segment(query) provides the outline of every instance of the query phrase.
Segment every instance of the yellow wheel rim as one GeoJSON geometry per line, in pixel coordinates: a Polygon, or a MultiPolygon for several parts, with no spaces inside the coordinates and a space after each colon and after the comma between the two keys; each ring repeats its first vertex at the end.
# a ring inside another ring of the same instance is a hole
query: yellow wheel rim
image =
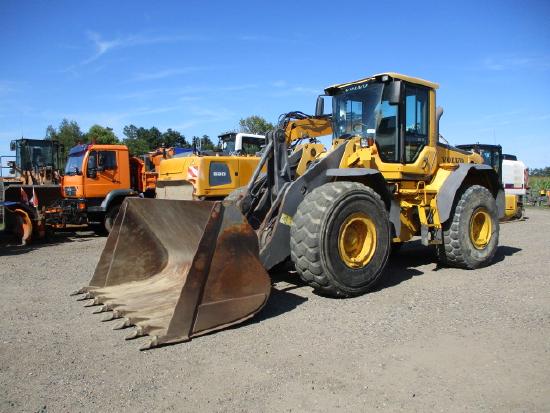
{"type": "Polygon", "coordinates": [[[470,238],[473,244],[476,249],[482,249],[486,247],[491,240],[492,232],[492,220],[490,215],[487,209],[483,208],[478,208],[472,215],[470,222],[470,238]]]}
{"type": "Polygon", "coordinates": [[[346,266],[355,269],[364,267],[370,262],[375,252],[377,239],[376,228],[373,221],[366,215],[362,213],[355,213],[348,216],[340,228],[338,238],[338,245],[340,257],[346,266]]]}

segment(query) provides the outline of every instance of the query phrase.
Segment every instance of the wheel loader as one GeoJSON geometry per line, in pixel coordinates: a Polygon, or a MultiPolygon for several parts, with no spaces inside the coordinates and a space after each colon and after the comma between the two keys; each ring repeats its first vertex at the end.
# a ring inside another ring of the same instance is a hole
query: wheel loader
{"type": "Polygon", "coordinates": [[[494,169],[484,163],[479,155],[452,147],[439,141],[439,119],[443,110],[436,108],[436,83],[395,73],[383,73],[352,82],[329,86],[317,101],[315,117],[299,120],[307,123],[330,122],[333,138],[330,150],[313,153],[298,144],[302,135],[289,133],[292,116],[282,118],[276,130],[267,134],[265,149],[248,185],[232,194],[224,202],[128,199],[124,202],[89,285],[76,292],[90,306],[100,306],[95,312],[109,312],[105,320],[120,319],[115,328],[136,327],[128,337],[151,336],[141,349],[179,342],[241,322],[257,313],[267,302],[271,287],[268,271],[285,262],[292,261],[299,277],[321,294],[334,297],[350,297],[363,294],[373,287],[384,271],[393,244],[401,244],[418,235],[424,245],[433,245],[443,264],[474,270],[491,262],[498,246],[499,218],[504,212],[504,192],[494,169]],[[324,101],[332,99],[332,112],[324,115],[324,101]]]}
{"type": "Polygon", "coordinates": [[[158,169],[159,173],[156,185],[156,197],[161,199],[188,200],[196,199],[205,200],[221,200],[238,187],[247,183],[259,159],[256,155],[265,141],[265,136],[241,133],[227,133],[219,136],[219,145],[220,151],[216,153],[212,151],[199,151],[195,142],[193,152],[162,161],[158,169]]]}

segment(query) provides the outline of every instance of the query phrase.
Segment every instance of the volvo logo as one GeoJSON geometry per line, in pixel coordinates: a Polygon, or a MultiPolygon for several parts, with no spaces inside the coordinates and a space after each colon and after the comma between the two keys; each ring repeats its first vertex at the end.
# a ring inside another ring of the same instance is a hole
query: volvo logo
{"type": "Polygon", "coordinates": [[[464,161],[462,158],[450,157],[444,157],[446,156],[442,157],[444,163],[464,163],[464,161]]]}

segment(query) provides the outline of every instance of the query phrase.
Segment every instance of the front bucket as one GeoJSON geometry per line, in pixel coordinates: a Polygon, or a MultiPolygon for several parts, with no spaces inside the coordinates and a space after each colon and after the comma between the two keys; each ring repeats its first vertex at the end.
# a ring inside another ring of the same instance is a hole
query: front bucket
{"type": "Polygon", "coordinates": [[[81,299],[93,299],[90,305],[104,305],[100,312],[113,311],[106,319],[122,318],[119,327],[137,326],[129,338],[148,335],[153,339],[141,349],[190,340],[195,336],[238,323],[253,316],[266,304],[271,288],[270,278],[260,262],[257,236],[237,208],[229,203],[200,201],[188,201],[128,198],[123,203],[89,286],[76,293],[87,294],[81,299]]]}

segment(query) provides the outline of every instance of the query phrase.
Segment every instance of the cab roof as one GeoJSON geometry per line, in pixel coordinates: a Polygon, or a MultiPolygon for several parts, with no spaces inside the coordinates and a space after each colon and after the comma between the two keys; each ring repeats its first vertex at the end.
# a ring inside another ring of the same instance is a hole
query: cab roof
{"type": "Polygon", "coordinates": [[[377,79],[381,78],[383,76],[388,76],[391,78],[402,80],[412,83],[422,85],[434,89],[439,89],[439,84],[422,79],[401,74],[393,72],[383,72],[385,73],[376,74],[369,77],[354,81],[345,83],[332,85],[326,88],[325,91],[328,94],[334,93],[335,90],[343,88],[368,82],[377,79]]]}

